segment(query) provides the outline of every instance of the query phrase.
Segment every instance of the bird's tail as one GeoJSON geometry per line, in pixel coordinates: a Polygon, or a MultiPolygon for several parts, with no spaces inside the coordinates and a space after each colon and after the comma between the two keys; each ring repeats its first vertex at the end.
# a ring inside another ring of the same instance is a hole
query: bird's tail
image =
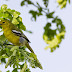
{"type": "Polygon", "coordinates": [[[33,57],[35,60],[37,67],[40,67],[38,68],[43,69],[42,66],[36,56],[36,55],[33,50],[28,43],[26,43],[26,47],[33,53],[34,53],[33,57]]]}
{"type": "Polygon", "coordinates": [[[28,49],[33,53],[35,52],[33,50],[28,43],[25,44],[28,49]]]}

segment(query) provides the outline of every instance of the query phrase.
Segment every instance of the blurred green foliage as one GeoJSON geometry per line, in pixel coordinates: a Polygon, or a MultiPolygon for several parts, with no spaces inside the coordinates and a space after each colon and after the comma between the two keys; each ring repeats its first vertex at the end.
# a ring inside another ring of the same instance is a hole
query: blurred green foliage
{"type": "MultiPolygon", "coordinates": [[[[37,20],[37,17],[41,16],[45,16],[48,20],[49,21],[50,19],[51,23],[49,22],[47,22],[44,28],[44,31],[43,38],[46,44],[47,44],[49,45],[44,48],[46,49],[50,48],[52,53],[55,49],[56,51],[57,46],[59,49],[59,45],[61,42],[63,38],[64,40],[65,32],[65,27],[63,23],[60,18],[59,19],[57,15],[55,18],[54,13],[55,15],[55,11],[51,12],[49,12],[49,10],[48,6],[49,0],[43,0],[44,6],[43,8],[38,2],[34,3],[30,0],[24,0],[21,2],[21,6],[27,5],[25,4],[31,5],[37,8],[37,10],[36,11],[32,10],[29,11],[29,12],[32,16],[32,18],[31,19],[35,21],[37,20]],[[52,29],[51,27],[55,24],[56,25],[56,29],[52,29]],[[29,2],[31,3],[28,3],[29,2]],[[52,20],[52,21],[51,22],[51,20],[52,20]]],[[[60,0],[60,1],[61,1],[62,0],[60,0]]]]}
{"type": "Polygon", "coordinates": [[[39,16],[43,14],[40,12],[35,11],[31,10],[28,12],[32,14],[32,18],[36,19],[34,20],[36,21],[37,16],[39,16]]]}
{"type": "MultiPolygon", "coordinates": [[[[21,72],[31,72],[29,68],[28,67],[27,63],[29,62],[29,66],[31,66],[33,68],[40,67],[38,68],[42,69],[42,67],[40,63],[37,58],[37,56],[33,53],[29,53],[31,52],[26,51],[26,47],[21,47],[12,45],[5,37],[3,33],[1,36],[0,34],[0,64],[5,63],[5,68],[9,67],[8,66],[12,67],[13,65],[13,71],[11,72],[18,72],[19,69],[20,71],[21,72]],[[22,64],[19,63],[22,62],[22,64]]],[[[33,33],[30,31],[26,30],[26,28],[24,24],[23,26],[22,19],[19,15],[20,15],[20,12],[13,10],[12,10],[9,8],[7,8],[7,4],[6,6],[5,4],[1,6],[0,13],[0,20],[7,19],[9,20],[14,24],[21,30],[28,31],[26,32],[33,33]]],[[[2,29],[1,33],[3,31],[2,29]]],[[[6,71],[9,72],[9,71],[10,70],[6,71]]]]}
{"type": "MultiPolygon", "coordinates": [[[[46,46],[45,50],[46,49],[51,48],[51,52],[52,52],[57,48],[55,47],[59,47],[59,45],[64,37],[65,33],[65,27],[62,22],[61,19],[60,19],[57,17],[54,18],[53,16],[52,23],[50,23],[48,22],[44,28],[45,32],[44,30],[43,38],[46,43],[50,45],[46,46]],[[50,27],[54,24],[56,24],[56,29],[53,29],[50,27]]],[[[51,17],[52,17],[52,16],[51,15],[51,17]]]]}
{"type": "Polygon", "coordinates": [[[48,4],[49,0],[43,0],[45,7],[48,7],[48,4]]]}

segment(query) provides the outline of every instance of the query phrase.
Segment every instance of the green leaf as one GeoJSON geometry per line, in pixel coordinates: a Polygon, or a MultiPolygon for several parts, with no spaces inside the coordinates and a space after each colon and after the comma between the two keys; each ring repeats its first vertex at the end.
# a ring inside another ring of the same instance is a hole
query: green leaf
{"type": "Polygon", "coordinates": [[[32,14],[32,19],[33,17],[35,21],[36,21],[37,16],[39,16],[43,14],[40,12],[35,11],[31,10],[30,9],[29,13],[32,14]]]}
{"type": "Polygon", "coordinates": [[[39,7],[38,9],[41,14],[42,11],[42,7],[39,7]]]}
{"type": "Polygon", "coordinates": [[[22,1],[21,3],[21,7],[22,6],[26,4],[24,2],[26,1],[22,1]]]}
{"type": "Polygon", "coordinates": [[[23,67],[20,72],[25,72],[27,68],[27,63],[25,62],[23,67]]]}
{"type": "Polygon", "coordinates": [[[24,23],[20,24],[20,29],[24,30],[25,32],[26,28],[25,25],[22,24],[24,23]]]}
{"type": "Polygon", "coordinates": [[[22,18],[20,17],[18,17],[19,22],[22,22],[22,18]]]}
{"type": "Polygon", "coordinates": [[[5,12],[7,8],[7,5],[5,4],[4,3],[1,7],[1,9],[5,12]]]}
{"type": "Polygon", "coordinates": [[[6,18],[10,15],[7,13],[6,13],[2,14],[3,19],[4,18],[6,18]]]}
{"type": "Polygon", "coordinates": [[[45,7],[48,7],[49,0],[43,0],[45,7]]]}
{"type": "Polygon", "coordinates": [[[38,6],[39,8],[40,6],[41,5],[37,2],[36,2],[38,6]]]}
{"type": "Polygon", "coordinates": [[[16,67],[12,72],[18,72],[16,67]]]}
{"type": "Polygon", "coordinates": [[[19,49],[19,47],[17,46],[13,46],[10,51],[15,52],[13,51],[19,49]]]}
{"type": "Polygon", "coordinates": [[[6,40],[5,36],[4,35],[4,34],[0,36],[0,42],[2,42],[6,40]]]}
{"type": "Polygon", "coordinates": [[[23,5],[28,4],[30,5],[34,3],[33,2],[29,0],[24,0],[21,2],[21,6],[25,6],[23,5]]]}
{"type": "Polygon", "coordinates": [[[23,63],[22,65],[20,65],[21,70],[22,69],[24,65],[23,63]]]}
{"type": "Polygon", "coordinates": [[[26,2],[29,4],[34,4],[29,0],[26,2]]]}
{"type": "Polygon", "coordinates": [[[0,13],[0,17],[4,16],[3,15],[3,13],[0,13]]]}
{"type": "Polygon", "coordinates": [[[45,15],[47,16],[45,17],[49,18],[53,18],[53,14],[56,12],[52,12],[45,15]]]}
{"type": "Polygon", "coordinates": [[[8,57],[5,53],[4,55],[3,53],[2,58],[8,58],[8,57]]]}
{"type": "Polygon", "coordinates": [[[11,72],[9,70],[5,72],[11,72]]]}
{"type": "Polygon", "coordinates": [[[18,16],[18,15],[15,11],[13,14],[14,18],[17,18],[18,16]]]}
{"type": "Polygon", "coordinates": [[[35,19],[36,22],[37,14],[38,14],[37,11],[30,10],[29,13],[31,13],[33,18],[35,19]]]}
{"type": "Polygon", "coordinates": [[[6,62],[5,58],[2,58],[1,61],[2,63],[6,63],[6,62]]]}
{"type": "Polygon", "coordinates": [[[15,24],[19,24],[19,23],[16,18],[13,18],[12,23],[15,24]]]}
{"type": "MultiPolygon", "coordinates": [[[[44,35],[48,36],[48,40],[52,40],[56,34],[56,30],[53,30],[49,27],[51,27],[51,23],[47,23],[45,27],[44,26],[45,33],[44,31],[44,35]]],[[[43,38],[44,38],[44,37],[43,36],[43,38]]]]}
{"type": "Polygon", "coordinates": [[[26,32],[30,33],[34,33],[32,31],[26,30],[26,32]]]}
{"type": "Polygon", "coordinates": [[[55,17],[52,21],[52,23],[56,23],[57,29],[59,32],[65,31],[65,27],[62,22],[61,19],[60,19],[57,17],[55,17]]]}
{"type": "Polygon", "coordinates": [[[70,3],[70,0],[67,1],[70,3]]]}
{"type": "Polygon", "coordinates": [[[9,8],[6,10],[10,13],[12,10],[9,8]]]}

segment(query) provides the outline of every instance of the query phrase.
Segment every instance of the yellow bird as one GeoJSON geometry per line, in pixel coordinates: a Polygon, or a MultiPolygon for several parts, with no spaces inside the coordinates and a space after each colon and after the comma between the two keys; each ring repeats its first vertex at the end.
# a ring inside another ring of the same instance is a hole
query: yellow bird
{"type": "Polygon", "coordinates": [[[31,48],[29,44],[30,42],[28,38],[16,27],[13,23],[10,22],[12,21],[6,20],[2,20],[0,21],[0,25],[3,29],[5,37],[9,40],[7,41],[9,41],[13,44],[17,46],[26,46],[33,54],[34,52],[32,48],[31,48]]]}

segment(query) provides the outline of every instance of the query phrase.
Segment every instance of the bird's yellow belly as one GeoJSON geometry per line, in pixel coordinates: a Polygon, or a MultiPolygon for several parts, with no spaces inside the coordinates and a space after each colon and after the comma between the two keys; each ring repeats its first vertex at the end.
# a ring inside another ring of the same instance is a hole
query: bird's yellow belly
{"type": "Polygon", "coordinates": [[[20,46],[22,44],[19,42],[19,38],[21,37],[15,35],[14,32],[13,34],[11,30],[8,30],[4,32],[5,37],[9,40],[7,41],[9,41],[15,45],[20,46]]]}

